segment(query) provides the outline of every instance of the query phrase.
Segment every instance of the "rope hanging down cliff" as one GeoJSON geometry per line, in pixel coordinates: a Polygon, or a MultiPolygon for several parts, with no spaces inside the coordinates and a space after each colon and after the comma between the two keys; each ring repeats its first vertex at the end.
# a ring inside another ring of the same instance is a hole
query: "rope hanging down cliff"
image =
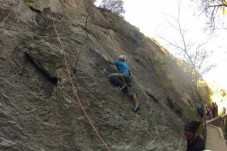
{"type": "MultiPolygon", "coordinates": [[[[52,17],[53,22],[53,26],[56,34],[57,36],[57,38],[60,44],[62,53],[63,55],[64,62],[66,67],[67,73],[69,77],[70,82],[75,96],[75,98],[79,104],[81,109],[85,116],[92,128],[95,132],[95,133],[100,140],[101,142],[105,147],[107,151],[111,151],[110,149],[98,132],[98,131],[92,122],[92,121],[85,110],[83,105],[77,93],[77,88],[75,87],[73,79],[71,75],[71,71],[69,66],[68,63],[65,50],[64,51],[64,47],[57,31],[56,27],[54,23],[54,19],[52,17]]],[[[3,20],[0,24],[0,27],[3,26],[4,23],[17,8],[18,10],[18,8],[23,2],[24,1],[20,1],[20,3],[9,12],[9,13],[3,20]]]]}
{"type": "Polygon", "coordinates": [[[70,80],[71,85],[75,96],[75,98],[79,104],[81,108],[81,109],[89,123],[95,132],[97,136],[108,151],[111,151],[108,146],[102,138],[98,132],[96,128],[92,122],[90,118],[84,108],[81,101],[80,100],[79,96],[78,96],[76,87],[74,85],[74,81],[71,75],[70,69],[68,63],[65,50],[64,51],[64,47],[62,43],[56,28],[53,18],[52,17],[53,22],[53,26],[55,30],[55,32],[56,34],[61,47],[61,50],[64,58],[64,62],[67,70],[68,76],[70,80]]]}
{"type": "MultiPolygon", "coordinates": [[[[106,150],[111,151],[107,144],[105,142],[102,138],[98,132],[96,128],[92,122],[92,121],[85,110],[81,101],[77,93],[77,89],[74,84],[74,81],[71,75],[71,71],[69,66],[68,63],[65,50],[64,51],[64,47],[58,33],[55,25],[54,22],[53,18],[52,17],[54,29],[56,33],[58,41],[59,41],[61,48],[61,49],[63,56],[64,61],[67,71],[67,73],[69,77],[75,98],[78,102],[81,108],[81,109],[89,123],[95,132],[98,138],[100,139],[101,143],[105,146],[106,150]]],[[[12,13],[18,9],[21,4],[23,4],[23,1],[20,1],[20,3],[10,11],[8,15],[4,18],[2,22],[0,22],[0,27],[3,26],[4,22],[9,18],[12,13]]],[[[87,36],[86,38],[85,42],[86,44],[87,36]]],[[[86,20],[86,25],[87,23],[87,18],[86,20]]],[[[163,143],[162,146],[164,146],[163,143]]]]}

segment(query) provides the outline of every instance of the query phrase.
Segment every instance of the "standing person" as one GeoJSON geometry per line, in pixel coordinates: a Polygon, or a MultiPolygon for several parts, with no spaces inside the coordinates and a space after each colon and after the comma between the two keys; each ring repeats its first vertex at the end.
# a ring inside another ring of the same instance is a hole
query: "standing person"
{"type": "Polygon", "coordinates": [[[214,105],[215,109],[214,107],[215,111],[215,117],[218,116],[218,106],[216,102],[214,102],[214,105]]]}
{"type": "Polygon", "coordinates": [[[212,117],[213,119],[216,115],[215,116],[216,111],[214,102],[212,102],[211,107],[212,117]]]}
{"type": "Polygon", "coordinates": [[[225,115],[226,113],[226,108],[224,107],[223,106],[222,115],[225,115]]]}
{"type": "Polygon", "coordinates": [[[192,121],[190,122],[185,125],[184,132],[184,136],[187,141],[187,151],[200,151],[204,150],[205,146],[204,148],[204,143],[203,139],[199,136],[198,131],[198,129],[201,123],[200,121],[192,121]]]}
{"type": "Polygon", "coordinates": [[[205,110],[206,120],[210,118],[209,117],[210,114],[208,105],[206,105],[205,110]]]}
{"type": "Polygon", "coordinates": [[[204,106],[202,101],[200,101],[196,103],[197,112],[200,117],[202,118],[204,115],[204,106]]]}
{"type": "Polygon", "coordinates": [[[108,76],[111,83],[115,83],[114,84],[119,86],[121,91],[126,94],[131,98],[132,98],[134,104],[134,108],[132,110],[133,112],[137,112],[140,108],[139,106],[139,102],[137,97],[135,93],[133,92],[132,87],[132,78],[131,71],[128,65],[125,61],[126,61],[126,57],[123,55],[121,55],[119,56],[117,61],[110,61],[104,54],[103,56],[104,60],[109,63],[116,66],[118,71],[118,73],[113,73],[108,76]]]}
{"type": "Polygon", "coordinates": [[[226,112],[226,108],[224,106],[222,110],[222,111],[220,115],[221,115],[223,120],[223,124],[226,130],[226,117],[225,116],[226,112]]]}
{"type": "Polygon", "coordinates": [[[208,119],[212,119],[213,116],[212,107],[213,106],[209,105],[209,112],[210,118],[208,119]]]}
{"type": "Polygon", "coordinates": [[[206,107],[206,120],[210,120],[212,117],[211,105],[209,103],[206,107]]]}

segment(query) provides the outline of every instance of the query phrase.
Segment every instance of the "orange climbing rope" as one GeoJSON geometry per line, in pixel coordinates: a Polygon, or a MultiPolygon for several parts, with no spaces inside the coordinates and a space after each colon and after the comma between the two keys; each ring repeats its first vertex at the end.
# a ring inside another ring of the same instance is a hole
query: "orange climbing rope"
{"type": "MultiPolygon", "coordinates": [[[[77,93],[77,90],[75,86],[74,85],[74,81],[71,75],[70,68],[68,64],[68,63],[65,50],[64,51],[64,47],[62,43],[59,35],[54,22],[53,18],[52,17],[54,29],[56,33],[58,41],[59,41],[61,48],[62,54],[63,52],[64,61],[69,78],[71,84],[75,97],[75,98],[79,104],[81,109],[89,123],[95,132],[95,133],[100,140],[101,142],[105,147],[107,151],[111,151],[110,149],[101,136],[98,132],[98,131],[92,122],[92,121],[85,110],[83,105],[82,104],[82,103],[77,93]]],[[[10,16],[23,2],[24,1],[20,1],[20,3],[10,11],[10,12],[3,20],[0,25],[0,27],[3,26],[4,23],[10,16]]]]}
{"type": "Polygon", "coordinates": [[[59,35],[54,22],[53,18],[52,17],[54,29],[57,36],[57,38],[60,44],[62,53],[64,58],[64,61],[68,75],[70,81],[75,97],[75,98],[79,104],[81,109],[89,123],[95,132],[97,136],[105,147],[107,149],[105,150],[111,151],[110,149],[103,139],[98,132],[96,128],[92,122],[90,118],[85,110],[81,101],[80,100],[79,96],[78,96],[76,87],[74,85],[74,81],[71,75],[70,68],[68,64],[68,63],[65,50],[59,35]]]}
{"type": "Polygon", "coordinates": [[[24,2],[22,0],[17,6],[12,9],[9,13],[3,20],[0,25],[0,27],[3,26],[4,23],[15,10],[24,2]]]}

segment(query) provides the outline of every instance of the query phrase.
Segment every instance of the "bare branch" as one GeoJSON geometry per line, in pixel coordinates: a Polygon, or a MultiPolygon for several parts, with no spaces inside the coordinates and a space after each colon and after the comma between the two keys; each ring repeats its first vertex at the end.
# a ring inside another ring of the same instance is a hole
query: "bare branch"
{"type": "MultiPolygon", "coordinates": [[[[191,71],[194,76],[194,86],[197,94],[199,98],[201,98],[199,93],[198,82],[201,78],[201,75],[209,71],[210,70],[214,67],[214,65],[210,65],[208,66],[205,64],[207,59],[209,56],[207,51],[204,47],[211,39],[211,37],[210,37],[203,42],[202,43],[196,42],[191,42],[187,39],[186,34],[187,31],[184,29],[181,23],[181,15],[180,17],[181,11],[180,7],[181,5],[181,1],[178,1],[178,14],[177,18],[170,16],[172,21],[174,21],[175,22],[171,22],[167,17],[167,21],[172,28],[177,31],[179,38],[181,43],[177,44],[179,43],[173,39],[169,40],[160,36],[161,39],[165,41],[168,45],[169,46],[173,47],[180,52],[181,55],[191,68],[193,70],[191,71]]],[[[216,9],[217,8],[213,8],[213,13],[215,13],[216,9]]]]}

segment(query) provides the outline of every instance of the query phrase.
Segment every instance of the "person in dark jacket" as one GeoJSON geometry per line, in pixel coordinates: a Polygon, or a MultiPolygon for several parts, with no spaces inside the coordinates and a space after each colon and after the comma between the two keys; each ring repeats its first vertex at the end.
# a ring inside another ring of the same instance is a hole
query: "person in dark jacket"
{"type": "Polygon", "coordinates": [[[199,136],[198,131],[199,125],[200,127],[201,122],[197,121],[192,121],[190,122],[185,125],[184,132],[184,136],[187,141],[187,151],[203,151],[204,149],[205,148],[203,139],[199,136]]]}
{"type": "Polygon", "coordinates": [[[131,71],[128,65],[125,61],[126,61],[126,57],[123,55],[121,55],[119,56],[117,61],[110,61],[104,54],[103,56],[104,60],[110,64],[115,65],[117,69],[118,72],[117,73],[113,73],[108,76],[111,83],[112,84],[119,86],[121,91],[126,94],[131,98],[132,98],[134,104],[134,108],[132,110],[133,112],[137,112],[140,108],[139,106],[139,102],[137,97],[135,93],[133,92],[132,87],[132,78],[131,71]]]}

